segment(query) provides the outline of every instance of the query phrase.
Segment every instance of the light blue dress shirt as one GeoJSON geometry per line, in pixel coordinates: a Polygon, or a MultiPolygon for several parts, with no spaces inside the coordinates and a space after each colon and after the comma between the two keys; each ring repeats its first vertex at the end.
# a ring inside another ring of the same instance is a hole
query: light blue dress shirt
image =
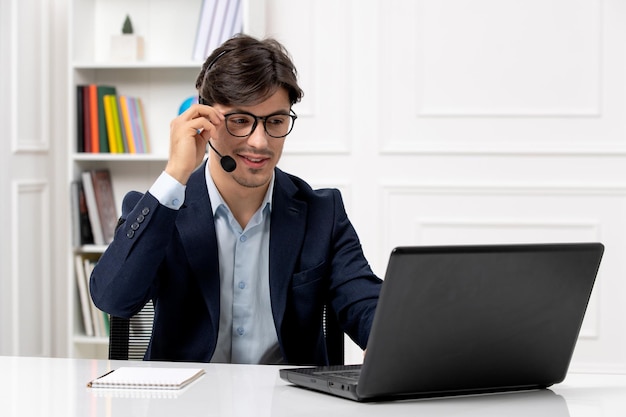
{"type": "MultiPolygon", "coordinates": [[[[206,176],[208,193],[212,203],[218,246],[218,254],[220,274],[220,315],[217,345],[211,362],[268,364],[284,362],[280,349],[271,309],[269,285],[269,240],[271,205],[274,182],[273,176],[262,204],[245,227],[241,227],[218,191],[210,175],[207,164],[206,176]]],[[[183,204],[185,188],[164,171],[150,189],[150,193],[156,197],[162,204],[173,209],[178,209],[183,204]]]]}

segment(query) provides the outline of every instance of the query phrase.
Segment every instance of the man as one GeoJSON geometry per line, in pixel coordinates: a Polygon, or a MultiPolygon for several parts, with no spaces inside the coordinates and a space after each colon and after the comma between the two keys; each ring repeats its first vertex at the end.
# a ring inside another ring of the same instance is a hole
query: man
{"type": "Polygon", "coordinates": [[[102,256],[91,276],[91,295],[98,308],[120,318],[133,316],[152,298],[155,306],[154,329],[145,359],[160,360],[248,363],[328,364],[323,331],[323,310],[327,303],[343,329],[359,346],[365,350],[381,284],[364,258],[359,240],[346,214],[339,191],[332,189],[314,190],[302,180],[276,169],[285,141],[297,118],[291,107],[303,97],[296,79],[296,71],[284,47],[274,39],[261,41],[242,34],[226,42],[208,57],[196,81],[200,101],[171,122],[170,153],[166,168],[147,193],[130,192],[125,198],[116,237],[102,256]],[[202,164],[208,144],[214,150],[202,164]]]}

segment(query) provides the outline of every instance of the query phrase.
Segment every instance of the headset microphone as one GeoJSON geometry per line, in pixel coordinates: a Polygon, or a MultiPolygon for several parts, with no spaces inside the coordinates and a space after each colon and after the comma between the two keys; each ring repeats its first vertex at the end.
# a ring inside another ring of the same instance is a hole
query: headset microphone
{"type": "Polygon", "coordinates": [[[207,142],[211,148],[220,158],[220,164],[221,166],[224,170],[225,171],[229,173],[235,170],[237,165],[236,166],[236,161],[230,156],[228,155],[222,156],[213,146],[210,141],[207,142]]]}

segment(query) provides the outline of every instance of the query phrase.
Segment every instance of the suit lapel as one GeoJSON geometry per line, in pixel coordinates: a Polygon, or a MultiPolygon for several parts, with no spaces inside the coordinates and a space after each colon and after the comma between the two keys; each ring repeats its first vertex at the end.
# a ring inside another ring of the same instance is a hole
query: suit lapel
{"type": "Polygon", "coordinates": [[[270,294],[273,314],[278,336],[280,341],[282,323],[286,307],[288,288],[301,248],[304,237],[307,211],[307,207],[305,203],[293,197],[297,189],[284,173],[276,168],[275,183],[272,206],[270,233],[270,253],[269,268],[270,294]]]}
{"type": "Polygon", "coordinates": [[[212,324],[217,336],[220,307],[220,286],[217,241],[212,209],[206,186],[205,169],[206,162],[192,174],[187,185],[185,203],[178,216],[177,225],[189,264],[199,285],[208,308],[212,324]]]}

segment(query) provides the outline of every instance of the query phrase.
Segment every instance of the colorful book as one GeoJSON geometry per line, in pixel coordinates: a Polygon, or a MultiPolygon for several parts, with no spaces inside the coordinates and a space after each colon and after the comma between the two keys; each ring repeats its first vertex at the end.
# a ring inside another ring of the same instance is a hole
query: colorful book
{"type": "Polygon", "coordinates": [[[138,120],[139,122],[139,128],[141,132],[141,136],[143,149],[145,153],[150,153],[150,147],[149,134],[145,117],[145,113],[142,100],[139,98],[137,98],[136,103],[138,120]]]}
{"type": "Polygon", "coordinates": [[[123,95],[119,97],[121,113],[121,122],[122,128],[125,134],[126,146],[128,153],[137,153],[135,145],[135,140],[133,134],[132,124],[129,107],[129,98],[123,95]]]}
{"type": "Polygon", "coordinates": [[[100,153],[99,138],[98,115],[98,109],[97,84],[89,84],[87,88],[88,89],[89,109],[89,131],[90,135],[89,139],[90,143],[90,152],[95,153],[100,153]]]}
{"type": "Polygon", "coordinates": [[[115,95],[105,95],[103,98],[104,105],[105,121],[107,129],[107,135],[110,153],[119,153],[117,146],[116,125],[118,122],[115,118],[113,107],[115,102],[115,95]]]}
{"type": "Polygon", "coordinates": [[[117,95],[116,98],[116,107],[118,115],[118,120],[120,129],[119,131],[120,135],[120,139],[119,143],[121,147],[123,153],[129,153],[128,142],[126,135],[126,131],[123,125],[123,118],[122,109],[121,96],[117,95]]]}
{"type": "Polygon", "coordinates": [[[97,96],[97,100],[98,128],[99,150],[100,153],[106,153],[110,152],[110,145],[108,137],[108,132],[106,120],[104,100],[104,96],[109,95],[116,95],[116,89],[114,86],[106,85],[97,85],[96,88],[97,96]]]}
{"type": "Polygon", "coordinates": [[[135,141],[135,146],[137,153],[146,153],[145,146],[145,139],[143,136],[143,132],[141,128],[141,121],[138,108],[138,104],[139,98],[135,97],[129,97],[129,106],[130,116],[133,134],[133,137],[135,141]]]}

